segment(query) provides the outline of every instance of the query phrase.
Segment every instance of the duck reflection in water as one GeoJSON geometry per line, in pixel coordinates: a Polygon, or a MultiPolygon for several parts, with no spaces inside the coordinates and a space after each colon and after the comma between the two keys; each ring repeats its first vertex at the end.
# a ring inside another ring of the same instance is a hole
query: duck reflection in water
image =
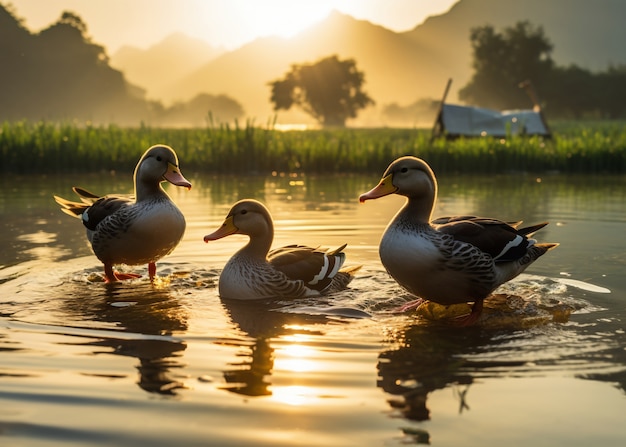
{"type": "Polygon", "coordinates": [[[464,330],[452,330],[444,322],[456,314],[461,315],[467,312],[463,305],[444,306],[427,302],[416,310],[421,319],[417,322],[402,329],[397,338],[397,347],[380,353],[378,365],[379,375],[378,386],[388,393],[400,397],[389,401],[391,407],[401,412],[409,420],[422,421],[430,419],[430,412],[427,406],[427,395],[435,390],[453,387],[459,402],[459,412],[469,409],[467,394],[474,377],[497,373],[500,368],[506,371],[526,365],[526,361],[476,360],[476,356],[486,351],[495,349],[494,335],[501,331],[509,334],[513,332],[556,322],[567,322],[573,308],[557,301],[547,303],[524,300],[514,295],[504,294],[494,294],[485,301],[485,307],[480,327],[471,327],[464,330]]]}
{"type": "Polygon", "coordinates": [[[236,325],[245,337],[241,339],[233,338],[219,342],[241,347],[246,349],[237,355],[242,359],[237,362],[229,364],[229,369],[224,370],[223,374],[226,384],[220,388],[231,392],[247,396],[272,396],[270,377],[274,368],[275,350],[271,344],[272,339],[282,336],[298,333],[311,333],[300,327],[305,324],[326,322],[327,317],[320,315],[313,315],[292,313],[280,311],[285,306],[278,301],[268,300],[258,300],[246,301],[222,299],[222,304],[231,321],[236,325]]]}
{"type": "Polygon", "coordinates": [[[401,413],[404,418],[415,421],[423,421],[431,419],[430,411],[427,405],[428,394],[436,390],[453,387],[459,406],[459,413],[469,409],[468,394],[469,388],[477,376],[483,377],[500,368],[509,369],[523,366],[527,363],[523,361],[494,361],[472,360],[472,355],[480,353],[493,343],[493,332],[470,327],[463,331],[452,331],[443,323],[427,323],[421,322],[407,327],[398,334],[398,347],[380,353],[377,367],[379,376],[377,384],[384,391],[396,397],[388,400],[390,406],[401,413]]]}
{"type": "MultiPolygon", "coordinates": [[[[160,288],[146,281],[132,283],[122,282],[108,284],[100,290],[104,293],[87,296],[83,294],[73,294],[66,306],[67,311],[83,321],[97,321],[105,323],[113,323],[123,331],[121,336],[104,337],[86,344],[96,347],[104,347],[111,348],[113,354],[137,358],[140,362],[136,367],[139,374],[138,386],[145,391],[167,395],[175,395],[178,389],[187,388],[181,378],[182,374],[177,375],[173,371],[184,366],[177,360],[188,345],[172,337],[174,333],[186,331],[188,315],[178,301],[167,288],[160,288]]],[[[94,354],[111,354],[107,351],[94,351],[94,354]]],[[[105,324],[106,330],[111,327],[105,324]]]]}

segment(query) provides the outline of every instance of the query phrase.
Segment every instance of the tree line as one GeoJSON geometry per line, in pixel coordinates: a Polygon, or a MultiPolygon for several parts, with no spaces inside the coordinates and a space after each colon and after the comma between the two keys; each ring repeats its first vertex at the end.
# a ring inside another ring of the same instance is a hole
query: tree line
{"type": "Polygon", "coordinates": [[[610,65],[606,71],[594,73],[576,65],[558,66],[551,57],[553,46],[543,29],[523,20],[498,32],[490,25],[472,29],[470,37],[473,54],[473,75],[469,83],[459,91],[459,98],[468,103],[497,109],[528,108],[529,99],[524,88],[526,80],[532,83],[545,112],[550,118],[591,118],[614,119],[626,117],[626,65],[610,65]]]}
{"type": "Polygon", "coordinates": [[[9,7],[0,4],[0,91],[0,121],[33,120],[68,121],[76,119],[98,123],[114,123],[122,125],[137,125],[142,120],[147,120],[154,124],[176,125],[190,123],[198,125],[206,125],[211,116],[227,121],[242,117],[244,113],[243,107],[235,100],[224,95],[200,94],[188,102],[182,102],[166,107],[159,102],[145,99],[145,90],[126,81],[122,72],[111,67],[104,47],[93,43],[87,36],[87,27],[80,17],[71,12],[64,12],[56,23],[36,34],[27,30],[9,7]]]}

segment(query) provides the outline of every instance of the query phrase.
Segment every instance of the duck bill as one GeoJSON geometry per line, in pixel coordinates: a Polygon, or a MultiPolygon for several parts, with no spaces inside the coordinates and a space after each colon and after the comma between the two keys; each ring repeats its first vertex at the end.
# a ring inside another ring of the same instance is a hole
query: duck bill
{"type": "Polygon", "coordinates": [[[168,168],[167,172],[163,176],[165,180],[177,186],[187,187],[186,188],[191,190],[191,183],[183,176],[178,167],[171,163],[168,163],[168,168]]]}
{"type": "Polygon", "coordinates": [[[380,181],[378,185],[369,191],[359,196],[359,203],[364,203],[366,200],[375,199],[388,195],[395,193],[397,191],[397,187],[394,186],[392,180],[393,174],[389,174],[380,181]]]}
{"type": "Polygon", "coordinates": [[[226,218],[226,219],[220,228],[214,232],[210,234],[204,236],[204,240],[207,244],[210,240],[211,241],[217,240],[235,233],[239,230],[234,224],[232,216],[231,216],[226,218]]]}

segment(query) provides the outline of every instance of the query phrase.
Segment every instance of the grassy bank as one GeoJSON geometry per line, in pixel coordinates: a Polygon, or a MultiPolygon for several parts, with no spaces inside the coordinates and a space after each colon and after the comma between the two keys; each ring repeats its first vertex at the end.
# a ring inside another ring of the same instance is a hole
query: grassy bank
{"type": "Polygon", "coordinates": [[[112,125],[99,127],[64,124],[19,122],[2,124],[0,128],[0,171],[14,173],[52,173],[131,169],[145,150],[155,143],[166,143],[177,150],[183,170],[221,173],[320,172],[369,172],[380,173],[394,158],[411,153],[425,159],[440,172],[500,173],[514,171],[581,173],[626,173],[626,127],[623,122],[552,123],[554,138],[549,140],[535,137],[513,137],[506,139],[485,138],[430,141],[430,130],[402,129],[349,129],[290,131],[284,132],[250,125],[184,129],[146,128],[123,128],[112,125]]]}

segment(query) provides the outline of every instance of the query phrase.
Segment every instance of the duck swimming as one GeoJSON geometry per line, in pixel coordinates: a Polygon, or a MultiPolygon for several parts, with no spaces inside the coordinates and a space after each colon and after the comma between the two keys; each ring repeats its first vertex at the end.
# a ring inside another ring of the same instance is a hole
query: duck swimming
{"type": "Polygon", "coordinates": [[[249,236],[249,242],[232,256],[223,268],[218,283],[221,298],[247,300],[269,298],[296,298],[326,294],[343,289],[347,286],[360,266],[342,269],[345,260],[344,245],[334,250],[327,250],[299,245],[291,245],[271,250],[274,234],[273,220],[268,209],[260,202],[250,199],[245,199],[234,204],[221,227],[214,232],[203,237],[205,242],[214,241],[233,234],[241,234],[249,236]]]}
{"type": "Polygon", "coordinates": [[[134,173],[134,197],[115,195],[98,196],[78,187],[72,188],[82,201],[75,202],[56,196],[55,201],[61,206],[61,210],[70,216],[80,218],[86,228],[87,236],[95,255],[104,265],[105,281],[109,282],[138,277],[139,275],[114,272],[113,266],[119,264],[137,265],[148,264],[149,275],[152,280],[156,274],[156,262],[173,251],[183,237],[186,225],[184,216],[163,189],[161,183],[166,181],[178,186],[191,188],[191,183],[184,178],[180,171],[177,155],[171,147],[164,145],[156,145],[149,148],[139,160],[134,173]]]}
{"type": "Polygon", "coordinates": [[[444,305],[473,302],[472,312],[458,321],[464,325],[471,325],[479,319],[482,312],[484,299],[500,285],[516,277],[546,252],[558,246],[558,243],[538,243],[531,237],[533,233],[547,225],[547,222],[519,229],[520,222],[505,222],[497,219],[472,216],[445,217],[431,220],[437,196],[437,180],[431,168],[424,160],[411,156],[406,156],[397,159],[389,165],[377,186],[360,196],[359,201],[363,202],[392,194],[397,194],[406,197],[407,201],[388,225],[382,237],[379,248],[380,259],[389,274],[404,288],[418,297],[444,305]]]}

